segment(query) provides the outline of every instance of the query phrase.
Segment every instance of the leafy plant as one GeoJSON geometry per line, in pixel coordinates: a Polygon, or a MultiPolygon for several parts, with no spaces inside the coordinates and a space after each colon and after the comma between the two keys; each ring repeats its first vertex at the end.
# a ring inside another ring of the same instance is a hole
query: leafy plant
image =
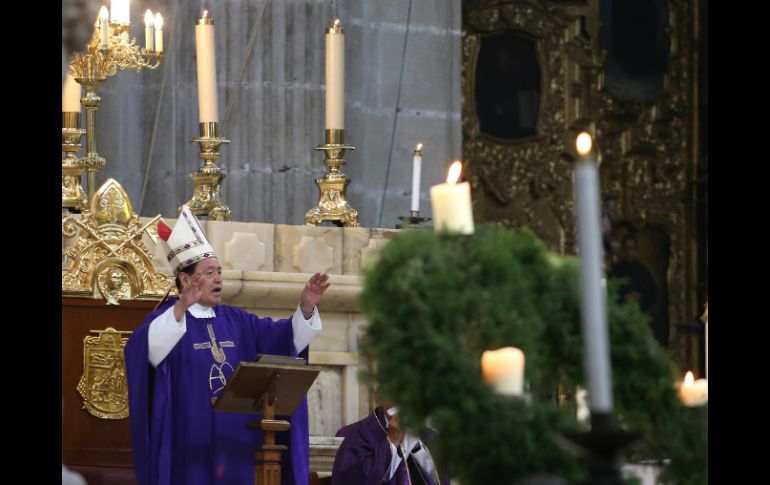
{"type": "MultiPolygon", "coordinates": [[[[414,429],[427,420],[440,432],[434,451],[440,463],[465,484],[512,483],[545,471],[575,484],[584,479],[584,466],[578,458],[561,448],[553,438],[559,432],[581,428],[572,407],[558,405],[557,390],[573,391],[583,380],[578,261],[572,257],[560,257],[549,254],[544,244],[528,231],[482,226],[470,237],[423,231],[403,231],[383,248],[376,264],[366,270],[361,305],[369,320],[363,349],[375,363],[368,377],[379,383],[381,393],[398,403],[403,423],[414,429]],[[526,355],[526,381],[531,398],[529,402],[500,398],[481,379],[480,356],[483,351],[510,345],[520,348],[526,355]]],[[[635,457],[672,460],[661,479],[673,483],[706,483],[706,422],[681,405],[676,397],[674,367],[665,351],[654,340],[645,317],[635,305],[617,302],[617,284],[609,283],[608,316],[616,413],[622,424],[647,431],[647,438],[635,457]]]]}

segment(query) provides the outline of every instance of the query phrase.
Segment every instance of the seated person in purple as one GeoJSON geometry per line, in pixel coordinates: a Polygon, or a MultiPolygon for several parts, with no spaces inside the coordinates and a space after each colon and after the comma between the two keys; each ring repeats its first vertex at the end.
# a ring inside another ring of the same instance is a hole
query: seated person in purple
{"type": "MultiPolygon", "coordinates": [[[[261,431],[247,428],[245,423],[259,419],[257,414],[214,412],[211,399],[219,395],[241,361],[254,361],[257,354],[307,355],[307,347],[322,326],[316,306],[329,286],[328,275],[314,274],[300,294],[300,303],[291,320],[260,318],[241,309],[221,304],[222,269],[195,216],[185,206],[174,230],[159,225],[159,235],[166,243],[180,296],[159,305],[132,334],[125,349],[132,445],[137,482],[141,485],[253,485],[255,477],[254,448],[262,443],[261,431]]],[[[290,448],[282,454],[282,485],[307,484],[309,479],[309,457],[307,403],[303,402],[289,420],[292,426],[288,432],[277,433],[278,440],[290,448]]]]}
{"type": "Polygon", "coordinates": [[[418,438],[406,432],[399,425],[397,407],[378,406],[369,416],[357,422],[342,428],[336,435],[345,437],[334,460],[331,481],[332,485],[448,485],[449,481],[439,475],[433,459],[426,445],[418,438]]]}

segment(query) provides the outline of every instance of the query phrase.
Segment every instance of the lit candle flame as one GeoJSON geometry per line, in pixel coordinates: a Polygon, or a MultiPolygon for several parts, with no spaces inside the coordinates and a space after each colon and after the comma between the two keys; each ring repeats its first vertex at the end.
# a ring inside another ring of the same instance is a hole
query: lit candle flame
{"type": "Polygon", "coordinates": [[[150,9],[148,9],[145,14],[145,15],[144,19],[146,27],[152,27],[154,24],[154,16],[150,9]]]}
{"type": "Polygon", "coordinates": [[[423,144],[421,143],[419,143],[416,148],[417,151],[418,149],[418,151],[422,149],[423,144]]]}
{"type": "Polygon", "coordinates": [[[208,16],[208,10],[204,10],[203,12],[202,19],[206,19],[208,16]]]}
{"type": "Polygon", "coordinates": [[[459,179],[461,173],[462,167],[462,163],[459,161],[455,161],[450,167],[448,175],[446,181],[447,184],[456,184],[459,179]]]}
{"type": "Polygon", "coordinates": [[[104,21],[109,20],[109,14],[108,10],[106,6],[102,6],[100,10],[99,17],[101,21],[104,21]]]}
{"type": "Polygon", "coordinates": [[[163,27],[163,18],[161,14],[157,13],[155,17],[154,24],[156,29],[161,30],[163,27]]]}
{"type": "Polygon", "coordinates": [[[694,377],[692,372],[688,371],[686,374],[683,385],[686,387],[690,387],[694,385],[694,377]]]}
{"type": "Polygon", "coordinates": [[[335,19],[333,26],[335,28],[339,28],[340,24],[340,20],[339,19],[335,19]]]}
{"type": "Polygon", "coordinates": [[[590,136],[587,132],[583,132],[578,135],[576,142],[576,145],[578,152],[581,156],[585,156],[591,151],[592,147],[592,141],[590,136]]]}

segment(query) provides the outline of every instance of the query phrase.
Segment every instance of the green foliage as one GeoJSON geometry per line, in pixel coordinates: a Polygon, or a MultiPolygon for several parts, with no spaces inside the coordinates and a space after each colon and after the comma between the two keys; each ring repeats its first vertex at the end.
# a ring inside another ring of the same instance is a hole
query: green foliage
{"type": "MultiPolygon", "coordinates": [[[[379,383],[381,393],[397,401],[403,423],[413,429],[428,419],[440,433],[435,452],[441,463],[465,484],[511,483],[541,471],[556,474],[572,483],[580,482],[584,473],[581,461],[558,446],[553,437],[560,432],[579,428],[572,408],[555,405],[558,386],[570,391],[583,383],[582,344],[579,301],[578,260],[550,255],[543,243],[529,232],[482,226],[473,236],[457,236],[425,231],[403,231],[383,248],[377,264],[367,270],[361,304],[369,320],[364,348],[376,365],[370,377],[379,383]],[[532,400],[528,403],[500,398],[481,380],[480,358],[483,351],[510,345],[520,348],[526,355],[526,379],[532,400]]],[[[695,466],[705,471],[705,439],[702,422],[691,418],[675,397],[674,368],[665,352],[654,340],[645,317],[636,306],[615,302],[616,285],[611,282],[608,315],[616,411],[624,424],[649,432],[639,457],[672,459],[666,473],[679,483],[699,483],[695,466]]]]}

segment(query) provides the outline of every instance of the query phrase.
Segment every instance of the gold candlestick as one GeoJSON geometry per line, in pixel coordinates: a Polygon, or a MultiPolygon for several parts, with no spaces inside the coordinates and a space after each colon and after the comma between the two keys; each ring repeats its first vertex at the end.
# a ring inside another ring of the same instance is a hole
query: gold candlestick
{"type": "Polygon", "coordinates": [[[322,178],[315,181],[319,188],[320,198],[317,206],[307,211],[305,215],[305,221],[307,225],[317,225],[324,221],[330,221],[340,226],[349,227],[358,227],[358,213],[346,201],[345,192],[350,181],[340,169],[346,163],[343,157],[346,150],[355,150],[355,147],[344,143],[344,129],[326,129],[326,143],[315,147],[315,150],[325,150],[325,165],[330,169],[322,178]]]}
{"type": "Polygon", "coordinates": [[[87,171],[87,188],[88,194],[93,194],[96,189],[96,174],[105,166],[106,162],[105,158],[98,154],[96,147],[96,111],[100,103],[101,99],[95,92],[97,86],[106,78],[102,77],[98,78],[88,78],[76,77],[75,80],[83,86],[87,94],[81,99],[81,103],[84,107],[86,111],[86,141],[87,153],[80,161],[87,171]]]}
{"type": "Polygon", "coordinates": [[[77,82],[82,85],[87,94],[80,101],[86,110],[86,138],[87,154],[80,160],[88,172],[87,183],[88,195],[93,194],[96,189],[96,174],[105,166],[106,160],[96,150],[96,112],[101,100],[95,91],[98,86],[109,77],[114,76],[118,70],[130,69],[139,72],[144,69],[157,69],[163,57],[163,52],[148,51],[136,45],[135,39],[128,35],[132,24],[109,21],[109,30],[107,46],[101,44],[101,30],[97,21],[94,33],[86,49],[81,53],[74,55],[70,63],[70,71],[77,82]]]}
{"type": "Polygon", "coordinates": [[[74,155],[82,148],[80,141],[85,130],[80,129],[80,113],[72,112],[62,112],[62,150],[67,154],[62,160],[62,208],[71,208],[81,212],[87,205],[87,199],[81,184],[81,179],[84,169],[83,163],[74,155]]]}
{"type": "Polygon", "coordinates": [[[200,145],[200,151],[199,158],[205,163],[199,171],[189,174],[194,182],[194,192],[190,201],[186,204],[195,215],[209,215],[213,220],[230,221],[231,211],[221,198],[221,181],[226,177],[214,162],[220,158],[220,146],[225,143],[230,143],[230,140],[218,137],[218,122],[212,122],[200,123],[200,136],[191,141],[200,145]]]}

